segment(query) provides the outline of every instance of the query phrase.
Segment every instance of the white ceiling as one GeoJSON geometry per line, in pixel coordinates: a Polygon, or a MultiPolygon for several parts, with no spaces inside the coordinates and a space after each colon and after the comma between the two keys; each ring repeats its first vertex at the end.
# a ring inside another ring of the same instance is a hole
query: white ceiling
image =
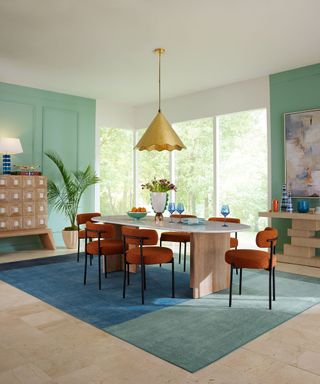
{"type": "Polygon", "coordinates": [[[24,85],[88,97],[103,99],[133,105],[138,105],[157,100],[157,57],[151,51],[157,47],[165,47],[167,51],[162,60],[162,74],[163,98],[173,97],[306,65],[320,62],[320,0],[0,0],[0,81],[24,85]]]}

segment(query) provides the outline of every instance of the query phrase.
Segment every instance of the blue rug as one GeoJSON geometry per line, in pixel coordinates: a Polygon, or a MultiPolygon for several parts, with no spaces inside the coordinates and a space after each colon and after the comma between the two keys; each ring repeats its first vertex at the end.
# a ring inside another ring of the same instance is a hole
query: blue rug
{"type": "Polygon", "coordinates": [[[97,266],[96,261],[93,266],[88,268],[87,286],[83,286],[83,261],[77,264],[75,255],[61,256],[10,263],[0,264],[0,279],[62,310],[188,371],[193,372],[209,364],[310,307],[320,302],[320,279],[278,272],[276,276],[277,301],[273,303],[273,310],[269,312],[267,298],[268,280],[266,271],[244,271],[243,282],[243,295],[238,297],[236,282],[234,288],[235,295],[232,308],[228,308],[228,292],[224,291],[195,300],[192,299],[192,292],[189,286],[189,274],[182,272],[181,267],[177,265],[176,280],[176,299],[171,299],[171,271],[165,267],[147,267],[147,289],[145,295],[145,306],[141,305],[140,288],[140,274],[131,274],[131,280],[126,299],[122,299],[122,272],[114,272],[106,279],[102,278],[102,291],[98,290],[97,266]]]}

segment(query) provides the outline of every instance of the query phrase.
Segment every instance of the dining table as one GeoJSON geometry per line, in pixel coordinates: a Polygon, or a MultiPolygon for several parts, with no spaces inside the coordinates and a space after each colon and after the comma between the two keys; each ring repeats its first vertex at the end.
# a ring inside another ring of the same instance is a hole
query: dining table
{"type": "Polygon", "coordinates": [[[170,231],[187,232],[191,234],[190,247],[190,286],[193,292],[193,298],[199,298],[215,292],[220,291],[229,287],[230,271],[230,267],[225,261],[225,253],[230,247],[230,234],[232,233],[249,230],[250,226],[245,224],[229,223],[224,227],[224,222],[216,221],[193,221],[189,224],[183,223],[178,220],[172,221],[165,217],[161,222],[156,222],[153,215],[138,220],[125,215],[111,215],[109,216],[100,216],[92,219],[92,221],[113,224],[116,228],[116,237],[121,238],[121,226],[128,226],[153,229],[159,231],[170,231]]]}

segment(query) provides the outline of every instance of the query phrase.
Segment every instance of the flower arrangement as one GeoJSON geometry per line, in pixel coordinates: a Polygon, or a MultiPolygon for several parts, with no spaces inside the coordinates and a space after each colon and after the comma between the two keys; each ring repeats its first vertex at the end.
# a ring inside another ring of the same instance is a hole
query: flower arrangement
{"type": "Polygon", "coordinates": [[[166,179],[158,179],[154,178],[152,181],[145,184],[142,184],[142,189],[146,189],[150,191],[151,192],[167,192],[171,190],[176,191],[177,189],[175,185],[168,180],[166,179]]]}

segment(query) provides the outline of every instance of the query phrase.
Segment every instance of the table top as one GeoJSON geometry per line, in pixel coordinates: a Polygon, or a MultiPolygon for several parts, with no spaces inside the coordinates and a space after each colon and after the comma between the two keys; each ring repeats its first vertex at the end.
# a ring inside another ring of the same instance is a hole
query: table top
{"type": "Polygon", "coordinates": [[[244,231],[249,229],[251,227],[249,225],[233,223],[227,223],[227,227],[223,227],[223,222],[205,221],[204,224],[197,224],[189,225],[176,222],[172,223],[169,222],[169,218],[165,218],[161,223],[156,223],[153,216],[146,216],[145,218],[137,220],[130,217],[126,215],[121,215],[117,216],[102,216],[91,219],[93,221],[114,224],[130,226],[135,226],[159,230],[174,231],[184,232],[211,233],[230,233],[244,231]]]}
{"type": "Polygon", "coordinates": [[[316,221],[320,221],[320,214],[316,213],[304,213],[292,212],[292,213],[280,211],[278,212],[273,212],[267,211],[269,212],[259,212],[259,217],[266,217],[275,218],[290,219],[309,220],[316,221]]]}

